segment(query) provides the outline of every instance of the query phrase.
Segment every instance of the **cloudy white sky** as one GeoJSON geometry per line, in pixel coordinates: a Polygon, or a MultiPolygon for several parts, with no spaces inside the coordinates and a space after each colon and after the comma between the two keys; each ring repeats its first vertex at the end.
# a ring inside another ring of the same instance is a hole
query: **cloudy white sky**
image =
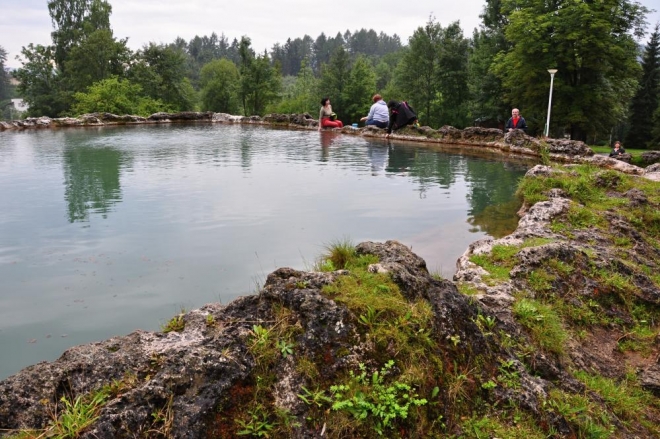
{"type": "MultiPolygon", "coordinates": [[[[297,0],[246,0],[241,2],[229,0],[210,1],[206,0],[108,0],[112,6],[111,25],[117,38],[129,38],[128,45],[135,51],[148,42],[169,43],[179,36],[188,41],[196,35],[224,34],[230,41],[243,35],[249,36],[256,51],[270,50],[275,43],[308,35],[315,39],[321,32],[333,37],[337,32],[354,31],[363,28],[400,36],[404,44],[418,26],[422,26],[432,14],[444,26],[458,19],[466,37],[471,36],[473,28],[480,26],[478,19],[486,0],[418,0],[409,2],[398,0],[382,0],[375,2],[348,0],[305,1],[297,0]]],[[[47,45],[51,43],[50,34],[52,27],[47,7],[47,0],[0,0],[0,44],[8,53],[7,66],[20,67],[20,62],[15,59],[22,47],[30,43],[47,45]]],[[[660,0],[640,0],[648,8],[660,10],[660,0]]],[[[647,18],[652,25],[660,20],[660,13],[656,11],[647,18]]]]}

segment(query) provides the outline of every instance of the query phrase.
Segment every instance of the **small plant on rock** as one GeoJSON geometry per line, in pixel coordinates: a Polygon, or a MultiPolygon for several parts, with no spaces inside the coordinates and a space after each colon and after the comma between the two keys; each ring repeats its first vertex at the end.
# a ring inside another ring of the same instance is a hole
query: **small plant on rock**
{"type": "Polygon", "coordinates": [[[185,322],[184,318],[185,314],[185,309],[182,309],[180,313],[171,318],[166,324],[161,327],[162,332],[166,333],[174,331],[175,332],[180,332],[184,330],[185,326],[185,322]]]}
{"type": "Polygon", "coordinates": [[[386,429],[391,429],[397,419],[406,419],[411,406],[419,406],[427,404],[427,399],[419,398],[410,385],[397,381],[386,384],[386,377],[392,373],[394,361],[390,359],[380,371],[376,371],[369,377],[364,364],[360,364],[360,371],[357,375],[351,371],[350,375],[351,379],[349,384],[334,385],[330,387],[333,399],[332,409],[338,411],[346,411],[359,420],[371,419],[373,423],[373,428],[379,435],[383,435],[386,429]]]}

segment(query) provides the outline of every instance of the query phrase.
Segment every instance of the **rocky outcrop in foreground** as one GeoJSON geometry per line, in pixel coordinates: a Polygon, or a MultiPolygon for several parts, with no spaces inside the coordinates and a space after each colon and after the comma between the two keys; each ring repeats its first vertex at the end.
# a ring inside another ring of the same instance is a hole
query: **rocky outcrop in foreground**
{"type": "MultiPolygon", "coordinates": [[[[231,437],[238,435],[304,438],[327,437],[430,437],[472,435],[476,429],[489,437],[509,437],[508,433],[526,431],[533,437],[583,437],[598,431],[618,437],[656,437],[660,432],[660,371],[658,342],[643,339],[639,324],[657,332],[660,303],[657,268],[660,261],[657,187],[649,186],[651,193],[628,187],[630,177],[611,171],[601,171],[589,180],[632,213],[632,217],[614,210],[604,212],[605,224],[559,188],[550,189],[545,200],[525,208],[516,233],[502,239],[476,241],[459,260],[455,283],[430,276],[424,261],[397,241],[360,243],[355,250],[356,262],[336,271],[328,258],[320,263],[331,271],[305,272],[283,267],[270,274],[259,294],[240,298],[227,305],[211,304],[172,319],[169,333],[135,332],[129,335],[69,349],[56,362],[33,365],[0,383],[0,429],[45,429],[67,403],[105,388],[105,398],[93,423],[79,434],[83,438],[172,437],[178,438],[231,437]],[[646,232],[635,219],[641,216],[648,222],[646,232]],[[599,227],[584,226],[585,218],[599,227]]],[[[568,182],[582,178],[569,167],[559,171],[538,165],[528,173],[527,180],[568,177],[568,182]]]]}

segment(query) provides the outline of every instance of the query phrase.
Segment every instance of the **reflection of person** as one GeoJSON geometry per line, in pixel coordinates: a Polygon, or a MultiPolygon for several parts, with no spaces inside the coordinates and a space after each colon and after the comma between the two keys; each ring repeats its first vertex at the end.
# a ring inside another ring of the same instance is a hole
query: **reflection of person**
{"type": "Polygon", "coordinates": [[[334,142],[340,135],[339,133],[328,130],[322,130],[320,133],[321,152],[321,156],[320,161],[324,162],[329,160],[330,148],[334,142]]]}
{"type": "Polygon", "coordinates": [[[393,100],[390,100],[387,105],[391,112],[387,129],[387,137],[391,134],[392,130],[395,130],[417,122],[417,116],[413,108],[405,101],[398,102],[393,100]]]}
{"type": "Polygon", "coordinates": [[[617,157],[625,153],[625,151],[621,146],[620,142],[616,141],[614,145],[614,147],[611,151],[609,155],[609,157],[617,157]]]}
{"type": "Polygon", "coordinates": [[[375,94],[372,99],[374,103],[371,107],[367,117],[361,117],[360,121],[366,121],[365,125],[368,126],[372,125],[381,128],[387,128],[389,121],[389,116],[387,104],[383,101],[381,95],[375,94]]]}
{"type": "Polygon", "coordinates": [[[343,123],[339,120],[334,120],[337,116],[333,113],[329,98],[325,97],[321,101],[322,106],[320,110],[319,121],[319,131],[323,128],[343,128],[343,123]]]}
{"type": "Polygon", "coordinates": [[[367,145],[367,151],[371,164],[371,175],[374,176],[378,175],[382,170],[386,169],[389,151],[386,145],[367,145]]]}
{"type": "Polygon", "coordinates": [[[520,117],[519,109],[515,108],[512,111],[512,116],[507,122],[505,126],[505,132],[509,132],[515,129],[520,129],[524,131],[527,129],[526,121],[521,115],[520,117]]]}

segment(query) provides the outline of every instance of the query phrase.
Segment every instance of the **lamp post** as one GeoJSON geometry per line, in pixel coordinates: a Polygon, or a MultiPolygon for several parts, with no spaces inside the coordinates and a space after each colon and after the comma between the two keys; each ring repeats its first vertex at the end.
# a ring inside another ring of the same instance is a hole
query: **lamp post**
{"type": "Polygon", "coordinates": [[[558,69],[548,69],[549,74],[550,72],[551,78],[550,88],[549,95],[549,101],[548,106],[547,119],[545,133],[545,137],[547,138],[549,133],[549,129],[551,110],[552,95],[553,89],[554,74],[557,73],[558,69]]]}

